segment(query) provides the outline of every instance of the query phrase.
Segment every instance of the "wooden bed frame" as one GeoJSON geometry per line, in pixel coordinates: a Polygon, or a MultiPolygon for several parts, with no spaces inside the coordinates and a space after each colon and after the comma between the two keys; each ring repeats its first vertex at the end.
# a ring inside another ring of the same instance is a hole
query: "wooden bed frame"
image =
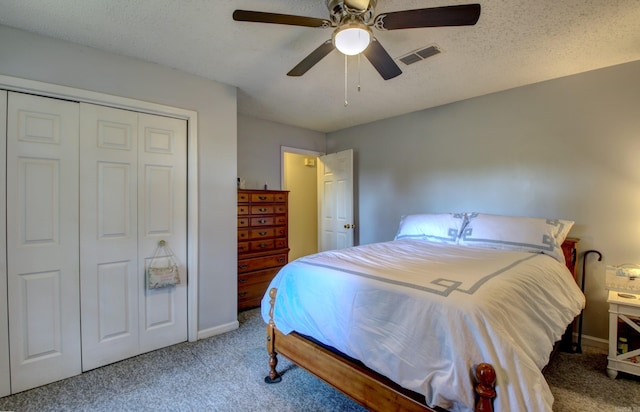
{"type": "MultiPolygon", "coordinates": [[[[273,313],[277,292],[275,287],[269,291],[270,301],[269,321],[267,325],[266,342],[270,371],[265,379],[266,383],[276,383],[281,381],[282,377],[276,370],[278,360],[276,355],[281,354],[295,364],[316,376],[371,411],[404,411],[443,412],[441,408],[432,409],[426,405],[424,396],[404,388],[387,378],[366,367],[361,363],[295,332],[285,335],[278,330],[273,319],[273,313]]],[[[480,363],[476,368],[476,412],[486,412],[493,411],[493,400],[496,396],[495,387],[496,374],[494,368],[486,363],[480,363]]],[[[575,280],[576,276],[577,249],[578,239],[568,237],[562,245],[565,261],[575,280]]],[[[573,324],[570,324],[563,337],[561,347],[571,347],[573,336],[573,324]]]]}

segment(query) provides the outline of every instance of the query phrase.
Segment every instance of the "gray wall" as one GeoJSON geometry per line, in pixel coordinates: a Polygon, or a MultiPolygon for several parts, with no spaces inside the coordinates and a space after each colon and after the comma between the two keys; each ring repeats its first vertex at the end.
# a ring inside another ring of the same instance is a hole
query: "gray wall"
{"type": "Polygon", "coordinates": [[[246,189],[262,189],[266,181],[269,189],[281,190],[281,146],[285,146],[325,153],[326,137],[324,133],[268,121],[238,114],[238,148],[237,171],[238,175],[246,180],[246,189]]]}
{"type": "Polygon", "coordinates": [[[475,211],[504,214],[571,219],[577,223],[569,235],[581,238],[580,251],[595,249],[603,253],[604,258],[601,264],[591,254],[587,268],[587,308],[585,312],[584,331],[587,335],[607,340],[608,317],[604,281],[604,265],[640,262],[640,61],[514,89],[336,132],[328,135],[327,152],[353,148],[358,161],[354,172],[358,188],[360,244],[389,240],[394,236],[401,215],[422,212],[475,211]]]}
{"type": "Polygon", "coordinates": [[[199,243],[199,331],[237,321],[236,290],[236,183],[237,125],[236,88],[228,86],[157,65],[5,27],[0,25],[0,74],[83,89],[197,111],[198,115],[199,159],[199,243]]]}

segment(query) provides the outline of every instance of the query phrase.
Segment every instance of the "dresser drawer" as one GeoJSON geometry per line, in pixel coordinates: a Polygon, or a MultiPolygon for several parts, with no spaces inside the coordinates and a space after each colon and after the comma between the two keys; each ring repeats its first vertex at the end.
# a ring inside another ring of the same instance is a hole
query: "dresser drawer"
{"type": "Polygon", "coordinates": [[[281,268],[275,268],[254,272],[250,274],[238,275],[238,307],[240,308],[260,306],[259,305],[269,286],[271,281],[280,269],[281,268]]]}
{"type": "Polygon", "coordinates": [[[273,202],[274,200],[274,194],[270,193],[260,193],[254,194],[256,193],[252,194],[251,195],[251,202],[253,203],[268,202],[273,202]]]}
{"type": "Polygon", "coordinates": [[[287,224],[287,217],[282,215],[278,215],[276,216],[264,216],[252,218],[251,219],[250,223],[252,227],[271,226],[282,226],[287,224]]]}
{"type": "Polygon", "coordinates": [[[244,241],[249,240],[249,230],[247,229],[243,229],[245,230],[238,230],[237,233],[237,240],[240,241],[244,241]]]}
{"type": "Polygon", "coordinates": [[[250,252],[260,252],[267,251],[275,249],[275,243],[274,239],[269,239],[265,240],[261,240],[255,241],[250,242],[250,252]]]}
{"type": "Polygon", "coordinates": [[[256,239],[269,238],[274,237],[276,232],[276,228],[270,227],[271,228],[266,227],[265,228],[255,229],[251,229],[249,233],[249,239],[256,239]]]}
{"type": "Polygon", "coordinates": [[[238,222],[237,225],[239,228],[244,227],[248,227],[249,225],[249,218],[245,217],[243,218],[238,218],[238,222]]]}
{"type": "Polygon", "coordinates": [[[267,282],[252,284],[245,287],[238,291],[238,309],[242,309],[247,308],[260,306],[263,297],[270,283],[271,282],[267,282]]]}
{"type": "Polygon", "coordinates": [[[248,242],[238,242],[237,246],[237,250],[239,254],[242,253],[248,253],[250,249],[250,243],[248,242]]]}
{"type": "Polygon", "coordinates": [[[251,221],[251,226],[254,227],[267,226],[271,226],[275,224],[276,220],[273,216],[266,216],[264,217],[260,217],[252,218],[251,221]]]}
{"type": "Polygon", "coordinates": [[[237,208],[237,214],[240,215],[245,215],[249,214],[249,206],[247,205],[238,205],[237,208]]]}
{"type": "Polygon", "coordinates": [[[255,205],[257,206],[252,205],[251,208],[251,214],[253,215],[270,214],[274,214],[275,212],[275,208],[273,204],[267,204],[263,205],[255,205]]]}
{"type": "Polygon", "coordinates": [[[239,192],[238,194],[237,192],[237,202],[240,203],[248,203],[250,199],[250,197],[248,193],[243,193],[239,192]]]}
{"type": "Polygon", "coordinates": [[[281,266],[287,263],[287,253],[282,254],[276,254],[274,255],[256,258],[242,259],[238,261],[238,273],[244,273],[256,270],[263,269],[271,268],[281,266]]]}
{"type": "Polygon", "coordinates": [[[280,270],[280,266],[276,268],[266,269],[246,274],[238,275],[238,290],[239,292],[243,290],[248,286],[258,283],[269,283],[278,272],[280,270]]]}

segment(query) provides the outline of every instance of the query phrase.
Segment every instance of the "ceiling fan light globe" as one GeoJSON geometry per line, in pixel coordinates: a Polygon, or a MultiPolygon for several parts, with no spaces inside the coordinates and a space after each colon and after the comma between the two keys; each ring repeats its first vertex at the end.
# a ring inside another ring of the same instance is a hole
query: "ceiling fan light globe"
{"type": "Polygon", "coordinates": [[[336,48],[342,53],[346,55],[356,55],[362,52],[367,48],[371,41],[371,32],[366,26],[362,25],[354,26],[349,25],[338,28],[334,33],[333,41],[336,48]]]}

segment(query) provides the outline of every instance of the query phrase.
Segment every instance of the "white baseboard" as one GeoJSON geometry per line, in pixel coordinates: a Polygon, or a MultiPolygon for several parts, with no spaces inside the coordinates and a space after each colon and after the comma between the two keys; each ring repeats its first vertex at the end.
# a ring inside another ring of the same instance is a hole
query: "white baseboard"
{"type": "Polygon", "coordinates": [[[608,350],[608,340],[591,336],[587,335],[583,335],[582,338],[582,345],[594,347],[606,350],[608,350]]]}
{"type": "Polygon", "coordinates": [[[198,331],[198,340],[207,338],[218,335],[235,330],[239,328],[239,323],[236,319],[236,321],[225,324],[211,328],[206,329],[198,331]]]}

